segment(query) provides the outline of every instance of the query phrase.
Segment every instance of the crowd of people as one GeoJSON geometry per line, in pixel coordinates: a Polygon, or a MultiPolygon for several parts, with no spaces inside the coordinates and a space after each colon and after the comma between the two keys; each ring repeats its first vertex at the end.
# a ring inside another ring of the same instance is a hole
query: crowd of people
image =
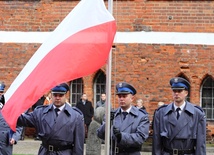
{"type": "MultiPolygon", "coordinates": [[[[87,94],[83,93],[79,102],[73,108],[67,101],[66,95],[69,90],[69,86],[65,83],[58,85],[53,88],[43,96],[33,105],[32,109],[20,115],[17,121],[17,129],[14,133],[9,127],[1,114],[1,110],[5,104],[3,91],[4,93],[5,83],[0,83],[0,131],[4,134],[0,134],[0,154],[5,155],[12,155],[12,148],[22,136],[23,132],[23,127],[34,127],[36,131],[36,138],[42,142],[38,152],[39,155],[49,154],[54,155],[83,155],[85,139],[87,138],[88,130],[94,115],[94,108],[92,102],[87,99],[87,94]]],[[[152,123],[153,135],[152,155],[206,155],[206,119],[205,114],[202,108],[187,101],[186,98],[189,92],[190,83],[184,79],[179,77],[175,77],[170,80],[171,90],[172,90],[173,102],[168,104],[161,102],[158,103],[158,108],[155,110],[152,123]]],[[[112,141],[111,146],[112,154],[123,155],[140,155],[142,145],[148,138],[151,124],[149,119],[149,115],[142,99],[135,99],[137,91],[133,85],[125,82],[121,82],[116,85],[116,93],[119,106],[111,111],[111,137],[112,141]]],[[[104,119],[100,126],[96,131],[97,135],[100,139],[105,140],[105,119],[104,119]]],[[[105,107],[106,103],[106,94],[102,92],[100,101],[96,102],[95,110],[99,107],[105,107]]]]}

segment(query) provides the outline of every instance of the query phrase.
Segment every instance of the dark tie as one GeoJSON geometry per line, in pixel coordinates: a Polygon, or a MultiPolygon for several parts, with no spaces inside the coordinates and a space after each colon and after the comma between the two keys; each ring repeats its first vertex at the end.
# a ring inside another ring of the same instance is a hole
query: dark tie
{"type": "Polygon", "coordinates": [[[61,110],[57,108],[53,109],[55,110],[56,116],[58,116],[58,112],[61,110]]]}
{"type": "Polygon", "coordinates": [[[179,111],[182,109],[178,108],[176,109],[177,115],[177,119],[179,119],[180,115],[179,111]]]}
{"type": "Polygon", "coordinates": [[[122,112],[123,116],[123,121],[125,119],[128,113],[129,112],[122,112]]]}

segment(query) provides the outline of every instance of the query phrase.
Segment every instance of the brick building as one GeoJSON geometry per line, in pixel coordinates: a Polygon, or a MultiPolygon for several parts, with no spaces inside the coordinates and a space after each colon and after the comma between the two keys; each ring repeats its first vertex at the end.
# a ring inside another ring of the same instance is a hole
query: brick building
{"type": "MultiPolygon", "coordinates": [[[[115,86],[118,82],[123,81],[132,83],[136,88],[138,92],[135,98],[142,98],[149,113],[152,119],[153,112],[156,108],[159,100],[169,104],[172,100],[172,96],[169,81],[173,76],[181,76],[187,79],[191,84],[191,89],[189,99],[192,102],[203,107],[206,112],[208,125],[208,139],[214,134],[214,84],[213,80],[214,70],[214,35],[214,15],[213,11],[214,5],[214,1],[195,1],[183,0],[185,1],[157,0],[115,0],[113,3],[113,14],[117,23],[117,36],[115,40],[112,52],[112,106],[117,108],[117,101],[115,98],[115,86]]],[[[0,79],[6,82],[8,88],[33,54],[40,47],[41,43],[37,42],[19,41],[23,39],[22,33],[10,37],[11,41],[4,41],[7,36],[4,31],[9,32],[18,31],[26,33],[29,32],[52,32],[56,27],[73,8],[80,1],[74,0],[69,1],[65,0],[48,0],[10,1],[2,0],[0,3],[1,8],[0,13],[0,60],[1,64],[0,71],[0,79]]],[[[103,90],[105,92],[106,67],[104,66],[94,74],[70,82],[71,89],[69,97],[70,101],[74,104],[80,97],[83,92],[87,93],[89,99],[95,104],[103,90]]]]}

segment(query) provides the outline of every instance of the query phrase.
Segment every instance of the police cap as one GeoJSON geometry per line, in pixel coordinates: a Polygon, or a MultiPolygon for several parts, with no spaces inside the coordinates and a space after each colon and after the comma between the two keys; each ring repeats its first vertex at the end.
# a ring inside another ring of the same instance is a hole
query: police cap
{"type": "Polygon", "coordinates": [[[5,88],[5,86],[4,82],[0,82],[0,92],[3,92],[5,88]]]}
{"type": "Polygon", "coordinates": [[[136,94],[136,90],[135,89],[132,85],[125,82],[120,82],[122,83],[118,83],[116,86],[116,92],[117,96],[119,94],[131,94],[135,95],[136,94]]]}
{"type": "Polygon", "coordinates": [[[186,79],[179,77],[175,77],[171,79],[170,82],[171,88],[174,90],[185,90],[183,89],[188,90],[189,90],[190,86],[190,84],[186,79]]]}
{"type": "Polygon", "coordinates": [[[61,83],[63,84],[58,85],[51,89],[51,92],[54,93],[62,94],[66,94],[69,89],[69,86],[65,83],[61,83]]]}

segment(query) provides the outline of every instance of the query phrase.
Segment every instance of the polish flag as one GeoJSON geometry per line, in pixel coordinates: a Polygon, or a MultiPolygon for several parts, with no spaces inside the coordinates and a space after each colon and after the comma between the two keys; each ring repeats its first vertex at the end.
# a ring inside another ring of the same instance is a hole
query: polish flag
{"type": "Polygon", "coordinates": [[[114,38],[116,31],[116,21],[106,8],[103,0],[81,0],[78,4],[67,16],[51,34],[35,53],[11,85],[5,94],[6,103],[2,110],[2,114],[12,130],[16,131],[16,122],[21,113],[22,113],[32,106],[43,94],[58,84],[79,78],[90,74],[96,71],[106,63],[114,38]]]}

